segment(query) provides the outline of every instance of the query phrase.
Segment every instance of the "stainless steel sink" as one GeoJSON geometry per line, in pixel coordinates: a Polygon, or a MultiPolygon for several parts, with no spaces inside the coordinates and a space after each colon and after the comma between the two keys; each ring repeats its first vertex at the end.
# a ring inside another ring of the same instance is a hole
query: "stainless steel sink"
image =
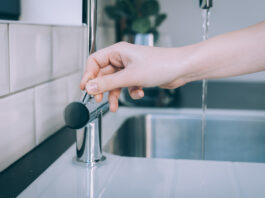
{"type": "Polygon", "coordinates": [[[204,141],[205,148],[204,152],[205,160],[232,161],[257,162],[265,162],[265,116],[222,114],[224,115],[212,114],[207,116],[207,123],[204,140],[201,131],[201,115],[192,115],[151,114],[147,114],[128,118],[110,140],[104,148],[105,151],[116,155],[138,157],[168,158],[179,159],[202,159],[202,142],[204,141]]]}

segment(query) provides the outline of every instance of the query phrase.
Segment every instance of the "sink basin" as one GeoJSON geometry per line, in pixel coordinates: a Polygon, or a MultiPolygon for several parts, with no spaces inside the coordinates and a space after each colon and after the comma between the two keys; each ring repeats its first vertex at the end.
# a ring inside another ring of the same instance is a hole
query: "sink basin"
{"type": "Polygon", "coordinates": [[[178,114],[180,115],[154,113],[134,116],[127,119],[108,142],[104,148],[105,151],[115,155],[137,157],[167,158],[180,159],[198,159],[202,160],[204,154],[204,160],[230,161],[251,162],[265,162],[265,115],[249,114],[243,111],[239,113],[212,113],[207,116],[205,136],[202,138],[201,125],[201,115],[185,114],[178,114]],[[205,148],[203,152],[202,147],[203,143],[205,148]]]}

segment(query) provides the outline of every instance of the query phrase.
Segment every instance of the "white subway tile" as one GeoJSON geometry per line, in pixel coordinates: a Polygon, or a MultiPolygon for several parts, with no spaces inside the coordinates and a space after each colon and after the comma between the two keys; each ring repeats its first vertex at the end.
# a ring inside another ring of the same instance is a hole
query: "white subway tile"
{"type": "Polygon", "coordinates": [[[14,24],[9,24],[10,54],[10,63],[11,91],[16,91],[51,79],[51,27],[47,26],[30,25],[14,24]]]}
{"type": "Polygon", "coordinates": [[[82,44],[83,36],[83,32],[82,27],[53,27],[53,77],[57,77],[65,75],[77,71],[81,68],[82,64],[82,50],[83,42],[82,44]]]}
{"type": "Polygon", "coordinates": [[[8,57],[8,26],[5,24],[0,24],[0,96],[3,95],[7,94],[9,91],[9,76],[8,57]]]}
{"type": "Polygon", "coordinates": [[[80,72],[76,72],[78,73],[73,74],[68,77],[67,78],[67,83],[68,97],[68,101],[69,103],[75,101],[79,101],[81,100],[82,92],[80,88],[80,84],[81,78],[82,73],[80,72]]]}
{"type": "Polygon", "coordinates": [[[34,123],[34,109],[33,102],[34,104],[33,90],[28,90],[23,92],[10,96],[0,99],[0,153],[0,171],[4,169],[33,148],[35,144],[34,123]]]}
{"type": "Polygon", "coordinates": [[[68,102],[66,77],[58,80],[56,80],[39,86],[35,88],[35,100],[36,122],[36,144],[38,144],[54,133],[64,125],[64,121],[63,116],[64,109],[68,102]]]}

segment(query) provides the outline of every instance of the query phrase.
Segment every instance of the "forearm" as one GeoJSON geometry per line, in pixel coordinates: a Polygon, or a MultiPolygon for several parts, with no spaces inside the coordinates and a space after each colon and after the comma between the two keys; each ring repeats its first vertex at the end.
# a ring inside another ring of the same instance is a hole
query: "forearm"
{"type": "Polygon", "coordinates": [[[185,81],[188,82],[196,80],[219,78],[235,76],[240,75],[257,72],[265,70],[265,20],[263,22],[253,26],[237,31],[218,36],[201,43],[193,45],[188,47],[189,51],[191,52],[189,60],[184,65],[186,73],[185,77],[185,81]]]}

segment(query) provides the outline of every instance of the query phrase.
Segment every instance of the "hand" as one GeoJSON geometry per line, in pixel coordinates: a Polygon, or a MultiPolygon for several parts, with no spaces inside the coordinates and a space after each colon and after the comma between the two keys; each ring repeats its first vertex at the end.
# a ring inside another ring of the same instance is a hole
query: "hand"
{"type": "Polygon", "coordinates": [[[95,53],[89,56],[86,69],[80,85],[82,90],[86,89],[89,94],[95,95],[96,101],[101,101],[103,92],[109,91],[110,111],[116,111],[118,107],[118,99],[120,94],[121,88],[128,87],[132,98],[137,99],[144,96],[142,88],[147,87],[159,86],[163,88],[176,88],[188,82],[205,79],[221,78],[234,76],[257,72],[261,71],[265,71],[265,58],[264,54],[265,48],[265,21],[256,25],[237,31],[215,37],[203,42],[192,45],[179,48],[160,48],[134,45],[123,42],[111,46],[95,53]]]}
{"type": "Polygon", "coordinates": [[[148,87],[159,86],[163,88],[170,88],[170,89],[178,87],[186,83],[181,77],[184,70],[181,61],[188,54],[183,52],[183,50],[175,49],[158,48],[152,47],[142,46],[121,42],[96,52],[89,56],[86,69],[81,82],[80,86],[82,90],[86,89],[87,93],[95,96],[95,101],[100,102],[103,96],[102,93],[109,91],[109,95],[110,111],[116,111],[118,107],[118,100],[122,87],[129,87],[130,96],[134,99],[139,99],[144,96],[143,87],[148,87]]]}

